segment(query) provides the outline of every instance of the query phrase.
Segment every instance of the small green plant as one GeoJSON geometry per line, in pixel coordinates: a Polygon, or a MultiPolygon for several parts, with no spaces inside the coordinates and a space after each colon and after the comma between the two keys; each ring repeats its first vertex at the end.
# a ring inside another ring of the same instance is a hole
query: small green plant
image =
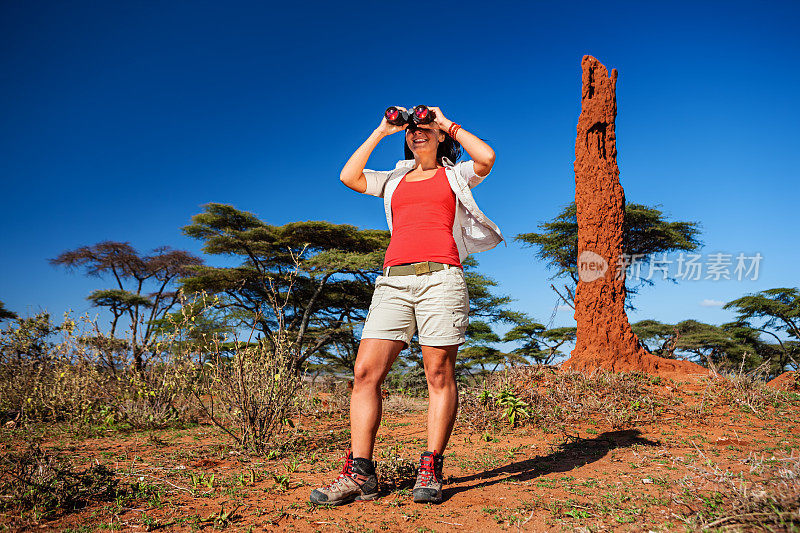
{"type": "Polygon", "coordinates": [[[288,490],[289,486],[290,478],[289,474],[281,474],[273,473],[272,476],[275,483],[276,488],[280,491],[284,491],[288,490]]]}
{"type": "Polygon", "coordinates": [[[301,463],[299,459],[295,456],[296,457],[293,457],[291,461],[284,464],[284,465],[286,469],[289,474],[295,473],[298,469],[301,463]]]}
{"type": "Polygon", "coordinates": [[[504,390],[497,396],[496,401],[497,405],[504,409],[504,416],[511,425],[515,426],[520,419],[528,417],[529,413],[528,409],[529,405],[525,402],[517,397],[514,393],[508,390],[504,390]]]}
{"type": "Polygon", "coordinates": [[[256,482],[258,477],[256,472],[254,468],[250,468],[246,471],[236,476],[237,482],[242,486],[252,485],[256,482]]]}
{"type": "Polygon", "coordinates": [[[140,517],[143,524],[150,530],[157,526],[158,524],[157,520],[151,517],[144,512],[142,512],[140,517]]]}
{"type": "Polygon", "coordinates": [[[190,475],[190,479],[193,489],[195,489],[202,485],[209,489],[213,489],[214,487],[215,476],[213,473],[209,476],[202,472],[198,473],[191,472],[190,475]]]}
{"type": "Polygon", "coordinates": [[[238,505],[231,510],[226,512],[224,508],[226,503],[222,503],[219,511],[199,520],[202,523],[213,523],[214,526],[221,529],[226,527],[233,519],[236,511],[242,505],[238,505]]]}
{"type": "Polygon", "coordinates": [[[479,393],[478,398],[481,403],[484,407],[488,405],[494,398],[494,396],[489,390],[485,389],[479,393]]]}
{"type": "Polygon", "coordinates": [[[589,518],[590,515],[587,511],[579,509],[572,509],[565,512],[565,516],[566,515],[570,516],[575,519],[584,519],[589,518]]]}

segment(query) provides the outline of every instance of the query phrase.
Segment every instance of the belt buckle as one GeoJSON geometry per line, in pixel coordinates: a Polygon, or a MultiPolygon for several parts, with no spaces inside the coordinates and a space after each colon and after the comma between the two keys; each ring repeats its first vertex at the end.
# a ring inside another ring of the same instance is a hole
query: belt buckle
{"type": "Polygon", "coordinates": [[[418,275],[426,273],[431,272],[430,267],[429,261],[425,261],[427,262],[414,263],[415,274],[418,275]]]}

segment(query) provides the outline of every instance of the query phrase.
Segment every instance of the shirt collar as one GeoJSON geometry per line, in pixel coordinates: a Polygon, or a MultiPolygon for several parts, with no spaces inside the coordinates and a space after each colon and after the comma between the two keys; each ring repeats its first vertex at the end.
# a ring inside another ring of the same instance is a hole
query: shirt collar
{"type": "MultiPolygon", "coordinates": [[[[409,160],[400,160],[397,164],[397,168],[412,168],[415,166],[415,162],[414,158],[409,160]]],[[[445,167],[453,168],[456,165],[446,157],[442,157],[442,161],[445,167]]]]}

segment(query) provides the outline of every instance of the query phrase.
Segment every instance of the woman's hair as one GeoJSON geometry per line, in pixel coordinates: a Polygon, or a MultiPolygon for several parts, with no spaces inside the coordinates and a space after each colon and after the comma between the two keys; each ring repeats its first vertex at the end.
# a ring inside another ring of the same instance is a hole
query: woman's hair
{"type": "MultiPolygon", "coordinates": [[[[436,158],[438,163],[444,165],[441,158],[446,157],[453,163],[456,163],[460,158],[462,154],[462,148],[460,144],[447,134],[445,134],[445,139],[438,145],[436,158]]],[[[414,160],[414,154],[410,149],[404,134],[404,159],[409,160],[414,160]]]]}

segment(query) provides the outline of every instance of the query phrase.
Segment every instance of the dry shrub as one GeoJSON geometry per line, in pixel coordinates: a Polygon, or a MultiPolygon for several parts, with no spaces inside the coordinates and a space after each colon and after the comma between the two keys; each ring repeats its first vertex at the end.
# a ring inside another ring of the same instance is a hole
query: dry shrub
{"type": "Polygon", "coordinates": [[[240,447],[260,453],[265,453],[272,438],[285,425],[289,423],[288,415],[295,402],[295,396],[300,384],[300,377],[295,366],[297,359],[294,347],[285,336],[277,336],[275,345],[262,338],[256,343],[235,342],[231,358],[219,347],[211,354],[192,390],[196,403],[207,417],[233,439],[240,447]]]}
{"type": "Polygon", "coordinates": [[[681,481],[689,495],[699,487],[711,484],[718,489],[710,497],[698,492],[700,499],[719,501],[713,509],[705,509],[687,516],[686,523],[689,528],[716,531],[800,531],[800,456],[793,455],[780,457],[772,456],[768,458],[753,453],[743,462],[749,465],[749,471],[736,474],[715,464],[700,451],[703,462],[686,465],[693,474],[681,481]]]}
{"type": "Polygon", "coordinates": [[[418,465],[415,462],[401,456],[400,452],[403,445],[396,445],[386,449],[381,450],[377,464],[377,472],[381,485],[382,490],[393,491],[411,488],[415,483],[418,469],[418,465]]]}
{"type": "Polygon", "coordinates": [[[78,509],[90,501],[106,501],[114,499],[117,493],[117,482],[114,478],[114,472],[103,465],[93,465],[86,469],[76,469],[69,458],[48,453],[42,449],[38,443],[32,443],[22,452],[13,452],[0,457],[0,508],[18,511],[34,511],[48,516],[58,510],[78,509]]]}
{"type": "Polygon", "coordinates": [[[116,400],[116,410],[118,421],[129,423],[132,427],[152,429],[168,427],[196,421],[198,416],[188,400],[192,381],[197,372],[191,361],[181,358],[174,358],[170,361],[155,363],[151,361],[143,375],[132,371],[126,374],[120,393],[116,400]]]}
{"type": "Polygon", "coordinates": [[[722,373],[710,362],[715,377],[708,382],[707,394],[721,404],[737,407],[746,412],[756,414],[761,414],[766,406],[776,407],[788,403],[796,403],[796,396],[781,390],[766,385],[766,377],[769,370],[769,360],[749,372],[744,370],[744,358],[738,370],[722,373]]]}
{"type": "Polygon", "coordinates": [[[298,395],[297,410],[307,416],[312,416],[319,419],[334,417],[341,420],[349,415],[350,395],[346,381],[326,378],[317,383],[305,383],[302,389],[302,393],[298,395]]]}
{"type": "Polygon", "coordinates": [[[2,332],[0,370],[0,407],[5,418],[21,423],[30,420],[65,421],[80,424],[90,418],[92,413],[100,410],[100,406],[112,400],[118,387],[117,380],[98,363],[98,354],[81,344],[76,322],[65,316],[62,326],[51,325],[49,315],[42,313],[28,319],[21,319],[2,332]],[[36,323],[35,333],[30,327],[31,323],[36,323]]]}
{"type": "Polygon", "coordinates": [[[186,419],[186,399],[191,375],[194,371],[191,361],[181,359],[168,352],[154,355],[149,366],[138,373],[123,354],[113,359],[102,348],[110,344],[96,341],[99,337],[97,323],[84,316],[77,322],[66,315],[60,327],[50,324],[48,315],[41,314],[29,319],[21,319],[0,334],[0,414],[15,425],[31,421],[66,422],[75,429],[94,424],[149,428],[159,428],[186,419]]]}
{"type": "Polygon", "coordinates": [[[302,382],[299,365],[301,349],[296,342],[296,335],[286,329],[284,310],[289,304],[293,286],[299,270],[298,258],[294,254],[295,270],[288,272],[289,288],[282,294],[276,289],[271,277],[264,284],[264,290],[270,304],[275,325],[268,335],[252,342],[255,326],[261,321],[261,316],[253,317],[253,325],[248,342],[241,342],[235,337],[231,348],[223,347],[223,340],[216,336],[204,345],[211,351],[192,386],[192,393],[197,404],[204,414],[243,449],[267,455],[274,439],[285,426],[295,426],[290,416],[299,414],[303,403],[297,398],[302,382]]]}

